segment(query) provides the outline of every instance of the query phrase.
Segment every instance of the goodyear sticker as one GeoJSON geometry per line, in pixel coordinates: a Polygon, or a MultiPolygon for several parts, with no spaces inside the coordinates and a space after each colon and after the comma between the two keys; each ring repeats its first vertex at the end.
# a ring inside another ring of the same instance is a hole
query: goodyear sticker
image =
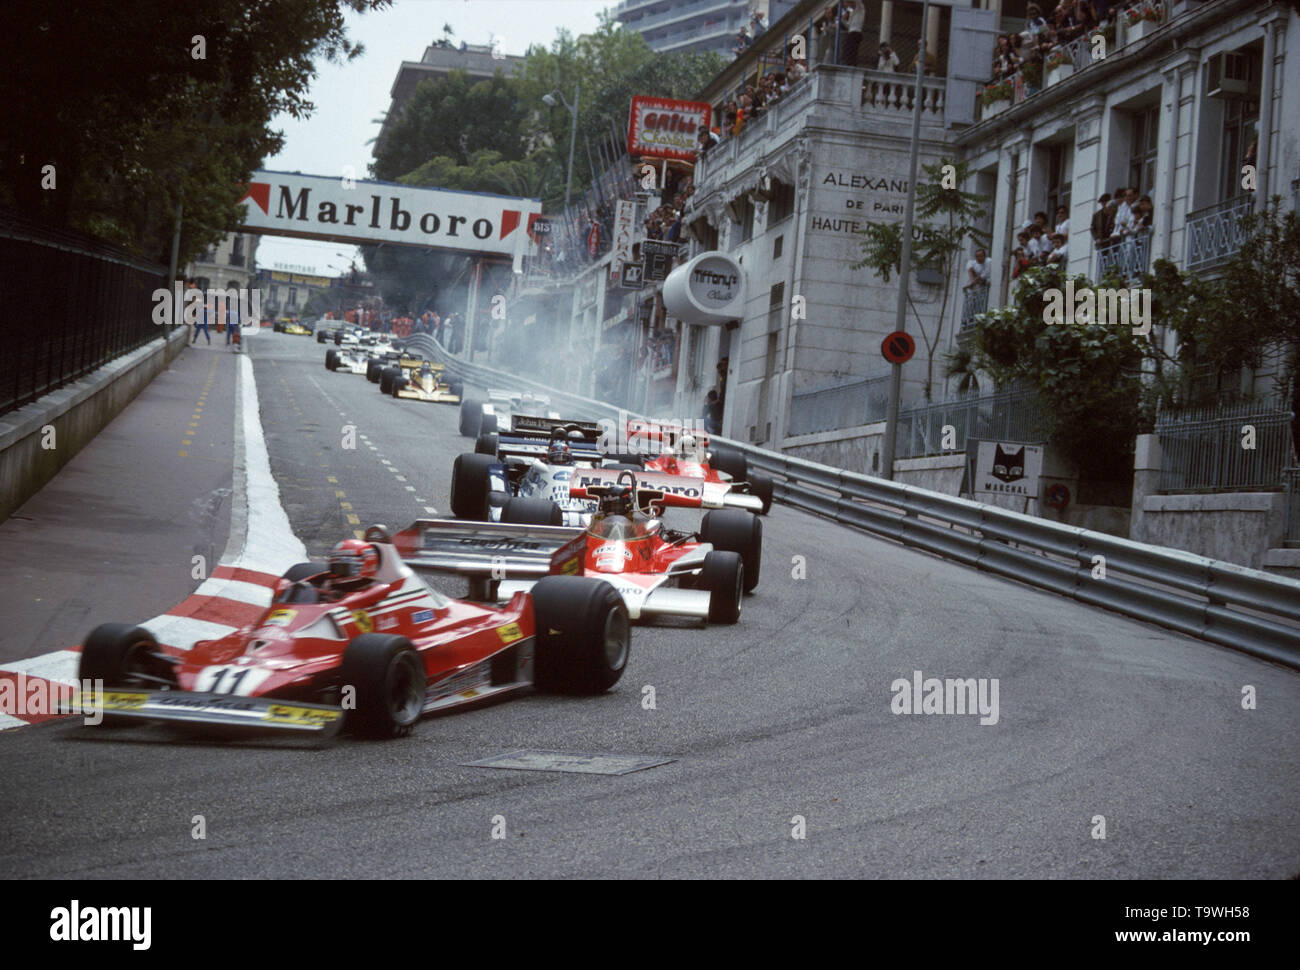
{"type": "Polygon", "coordinates": [[[576,574],[579,570],[580,564],[578,559],[574,557],[565,562],[560,571],[563,574],[576,574]]]}
{"type": "Polygon", "coordinates": [[[104,710],[131,710],[143,708],[150,696],[147,692],[138,692],[104,691],[100,703],[104,710]]]}
{"type": "Polygon", "coordinates": [[[412,622],[417,624],[429,622],[434,618],[434,611],[429,609],[415,611],[412,615],[412,622]]]}
{"type": "Polygon", "coordinates": [[[357,626],[365,633],[373,632],[374,628],[374,622],[368,613],[364,610],[355,610],[350,613],[357,626]]]}
{"type": "Polygon", "coordinates": [[[271,612],[263,623],[267,626],[279,626],[288,627],[297,613],[297,610],[287,609],[278,609],[271,612]]]}
{"type": "Polygon", "coordinates": [[[504,626],[497,628],[497,632],[503,643],[510,643],[523,638],[524,636],[517,623],[511,623],[504,626]]]}
{"type": "Polygon", "coordinates": [[[309,726],[322,726],[333,722],[343,716],[341,711],[310,708],[279,704],[275,704],[270,707],[262,719],[273,723],[309,726]]]}

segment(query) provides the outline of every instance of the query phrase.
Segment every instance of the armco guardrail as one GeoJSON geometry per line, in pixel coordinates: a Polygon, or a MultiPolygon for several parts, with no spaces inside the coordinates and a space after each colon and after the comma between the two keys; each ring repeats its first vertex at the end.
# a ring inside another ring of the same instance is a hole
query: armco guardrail
{"type": "MultiPolygon", "coordinates": [[[[774,497],[783,503],[984,570],[1290,666],[1300,668],[1300,583],[1253,569],[1065,525],[976,502],[831,467],[720,438],[746,455],[750,466],[774,477],[774,497]]],[[[452,356],[429,336],[421,335],[409,339],[408,345],[446,364],[468,383],[488,387],[517,387],[549,395],[556,409],[582,417],[617,419],[627,411],[452,356]]]]}

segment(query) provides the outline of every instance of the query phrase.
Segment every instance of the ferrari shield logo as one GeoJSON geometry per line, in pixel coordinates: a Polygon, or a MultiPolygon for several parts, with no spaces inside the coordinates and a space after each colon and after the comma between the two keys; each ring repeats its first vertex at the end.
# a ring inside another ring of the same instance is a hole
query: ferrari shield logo
{"type": "Polygon", "coordinates": [[[354,621],[358,627],[365,633],[373,632],[374,628],[374,622],[368,613],[363,610],[354,610],[351,614],[354,621]]]}

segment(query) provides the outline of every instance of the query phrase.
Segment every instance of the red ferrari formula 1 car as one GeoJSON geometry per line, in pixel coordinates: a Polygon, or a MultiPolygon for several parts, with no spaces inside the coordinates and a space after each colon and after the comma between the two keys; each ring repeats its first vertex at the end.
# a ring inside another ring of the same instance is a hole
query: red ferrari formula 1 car
{"type": "MultiPolygon", "coordinates": [[[[700,480],[707,484],[707,493],[716,499],[716,504],[747,508],[765,515],[770,511],[773,497],[773,481],[768,477],[750,473],[744,453],[710,441],[709,436],[682,426],[631,419],[622,430],[629,452],[613,455],[620,468],[642,469],[646,472],[700,480]]],[[[645,483],[649,485],[649,476],[645,476],[645,483]]],[[[664,487],[658,480],[655,487],[664,487]]]]}
{"type": "MultiPolygon", "coordinates": [[[[583,550],[581,541],[536,542],[509,525],[421,520],[392,537],[382,525],[369,528],[363,540],[346,540],[336,547],[327,563],[304,563],[290,569],[278,584],[271,607],[250,626],[175,654],[163,650],[146,630],[121,624],[101,624],[86,638],[79,677],[103,682],[102,708],[106,721],[136,719],[183,723],[230,731],[262,729],[332,734],[344,724],[362,736],[391,737],[407,734],[420,716],[531,688],[568,693],[600,693],[618,681],[627,663],[630,641],[628,612],[609,585],[577,575],[583,550]],[[469,577],[473,602],[451,599],[427,585],[415,569],[441,570],[469,577]],[[534,584],[502,605],[493,605],[498,577],[528,577],[534,584]]],[[[81,709],[95,702],[83,697],[81,709]]]]}
{"type": "MultiPolygon", "coordinates": [[[[632,471],[611,472],[604,469],[575,470],[570,490],[573,497],[598,499],[599,505],[585,530],[544,525],[550,518],[539,499],[520,507],[525,514],[538,513],[531,537],[583,542],[581,574],[604,581],[619,592],[633,620],[663,616],[693,617],[716,623],[735,623],[739,618],[743,595],[757,587],[761,562],[762,520],[744,510],[723,509],[706,513],[696,534],[666,529],[661,518],[665,505],[700,508],[700,499],[689,500],[657,488],[640,486],[632,471]]],[[[528,581],[501,582],[497,597],[503,598],[529,588],[528,581]]]]}

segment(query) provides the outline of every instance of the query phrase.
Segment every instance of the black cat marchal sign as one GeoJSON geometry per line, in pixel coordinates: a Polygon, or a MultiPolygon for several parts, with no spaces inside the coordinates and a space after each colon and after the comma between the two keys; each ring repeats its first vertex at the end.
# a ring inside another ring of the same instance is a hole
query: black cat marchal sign
{"type": "Polygon", "coordinates": [[[1042,471],[1043,446],[1012,442],[979,441],[977,450],[974,478],[974,496],[1001,494],[1037,498],[1039,493],[1039,482],[1042,471]]]}

